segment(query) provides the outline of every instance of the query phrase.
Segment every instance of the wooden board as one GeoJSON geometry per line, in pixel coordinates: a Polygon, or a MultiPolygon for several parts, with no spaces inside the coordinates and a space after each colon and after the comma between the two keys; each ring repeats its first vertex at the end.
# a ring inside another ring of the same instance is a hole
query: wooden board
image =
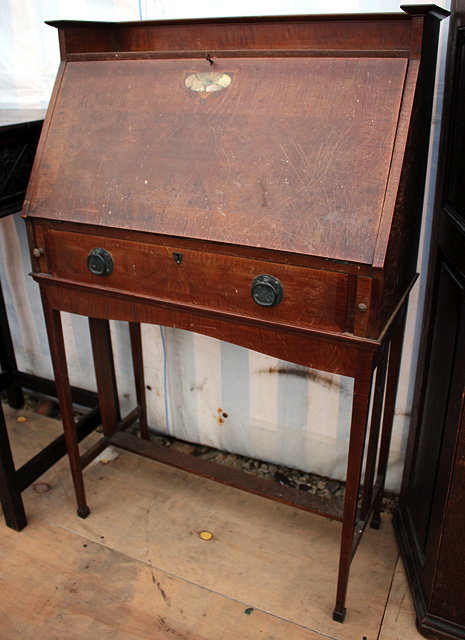
{"type": "MultiPolygon", "coordinates": [[[[67,461],[63,460],[42,478],[52,486],[49,492],[37,493],[31,488],[23,494],[30,523],[44,521],[126,555],[134,560],[208,590],[310,629],[316,629],[344,640],[362,636],[373,637],[381,622],[388,588],[397,557],[389,526],[381,532],[369,532],[354,562],[347,622],[343,625],[333,622],[330,616],[335,591],[340,524],[336,523],[184,473],[119,450],[118,458],[106,466],[95,462],[85,472],[91,514],[85,521],[76,517],[70,476],[67,461]],[[213,533],[213,539],[205,543],[198,535],[203,529],[213,533]]],[[[35,416],[28,416],[31,424],[36,421],[35,416]]]]}
{"type": "Polygon", "coordinates": [[[29,215],[257,247],[365,263],[372,262],[384,200],[407,65],[403,58],[226,58],[217,59],[213,65],[204,60],[132,60],[67,63],[46,141],[29,215]]]}
{"type": "Polygon", "coordinates": [[[102,640],[126,640],[164,638],[183,640],[235,640],[239,637],[245,640],[255,640],[266,629],[266,639],[277,640],[289,636],[296,640],[318,640],[322,636],[258,610],[249,611],[248,603],[234,601],[204,589],[83,537],[38,521],[30,524],[24,536],[3,529],[0,535],[2,542],[0,553],[3,579],[0,584],[1,629],[0,637],[8,640],[29,639],[51,640],[55,639],[80,640],[93,637],[102,640]]]}
{"type": "Polygon", "coordinates": [[[420,640],[424,637],[416,630],[414,623],[415,617],[415,610],[401,558],[399,558],[397,566],[394,575],[392,586],[380,635],[379,640],[420,640]]]}
{"type": "MultiPolygon", "coordinates": [[[[61,461],[38,481],[50,484],[49,492],[37,493],[32,487],[23,494],[30,524],[20,535],[0,526],[0,612],[2,619],[0,638],[10,640],[98,637],[103,640],[131,640],[135,638],[175,638],[179,640],[255,640],[262,637],[268,640],[306,640],[376,638],[382,623],[394,634],[381,636],[385,640],[419,640],[411,610],[403,603],[408,592],[403,574],[397,575],[392,605],[385,609],[398,556],[388,518],[381,531],[366,534],[354,564],[347,621],[342,625],[330,621],[336,568],[339,525],[160,465],[121,451],[118,458],[107,465],[95,463],[85,471],[93,513],[84,521],[74,515],[72,489],[66,460],[61,461]],[[203,529],[213,532],[213,540],[203,541],[198,535],[203,529]],[[403,635],[393,633],[401,628],[403,635]]],[[[17,460],[29,456],[44,438],[51,438],[61,427],[58,421],[4,406],[13,448],[17,460]],[[26,422],[17,423],[17,415],[26,416],[26,422]]]]}

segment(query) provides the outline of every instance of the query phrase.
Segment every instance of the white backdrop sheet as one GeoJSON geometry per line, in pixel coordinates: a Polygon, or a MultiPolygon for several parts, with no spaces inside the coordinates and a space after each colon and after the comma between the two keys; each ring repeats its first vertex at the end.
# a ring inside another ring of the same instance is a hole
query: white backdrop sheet
{"type": "MultiPolygon", "coordinates": [[[[226,343],[183,331],[144,325],[143,336],[150,424],[158,430],[188,440],[318,473],[333,478],[344,479],[352,398],[353,379],[306,369],[226,343]]],[[[44,20],[67,19],[103,20],[107,21],[237,15],[397,11],[399,5],[391,0],[347,0],[329,3],[318,0],[266,0],[226,0],[221,3],[204,0],[195,3],[179,0],[76,0],[72,3],[62,0],[1,0],[0,9],[0,108],[46,108],[59,62],[57,30],[44,24],[44,20]]],[[[38,289],[28,274],[30,266],[23,220],[17,215],[0,220],[0,272],[19,368],[48,378],[52,373],[38,289]]],[[[436,167],[447,20],[442,28],[423,228],[419,267],[422,276],[411,297],[387,484],[392,491],[399,488],[410,414],[421,317],[436,167]]],[[[86,388],[95,388],[87,324],[84,318],[63,314],[71,383],[86,388]]],[[[118,383],[123,409],[129,409],[135,401],[127,327],[122,323],[112,322],[118,383]]]]}

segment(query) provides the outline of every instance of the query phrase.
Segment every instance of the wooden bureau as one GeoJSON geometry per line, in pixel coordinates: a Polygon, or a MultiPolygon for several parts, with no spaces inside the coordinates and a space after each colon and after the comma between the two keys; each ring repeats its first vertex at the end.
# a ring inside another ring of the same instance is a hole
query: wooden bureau
{"type": "Polygon", "coordinates": [[[81,468],[110,443],[214,478],[216,473],[182,456],[168,457],[148,441],[140,323],[154,323],[198,332],[313,368],[352,376],[355,380],[344,513],[291,491],[219,471],[222,481],[343,520],[338,591],[334,619],[343,621],[350,563],[368,520],[378,527],[393,414],[407,298],[416,277],[415,267],[422,206],[439,21],[446,13],[434,7],[408,7],[403,14],[243,18],[127,23],[58,22],[62,60],[25,206],[35,280],[40,284],[80,516],[88,516],[81,468]],[[104,436],[101,442],[81,457],[76,441],[60,316],[62,310],[89,317],[104,436]],[[107,320],[125,320],[130,326],[138,405],[125,419],[120,416],[107,320]],[[125,433],[124,428],[138,420],[142,438],[125,433]],[[367,452],[361,506],[357,507],[365,448],[367,452]],[[370,434],[367,426],[372,383],[374,387],[370,434]],[[383,413],[382,447],[377,455],[383,413]]]}

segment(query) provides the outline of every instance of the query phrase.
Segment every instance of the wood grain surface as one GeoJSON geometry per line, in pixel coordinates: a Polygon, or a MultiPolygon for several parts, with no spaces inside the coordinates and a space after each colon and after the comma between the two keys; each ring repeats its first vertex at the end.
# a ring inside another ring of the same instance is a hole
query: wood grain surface
{"type": "Polygon", "coordinates": [[[144,243],[51,230],[46,235],[45,245],[51,272],[54,276],[82,283],[149,297],[244,315],[297,326],[317,327],[339,331],[345,331],[348,278],[345,274],[281,264],[271,264],[244,258],[220,255],[203,251],[184,249],[180,252],[177,244],[163,246],[148,242],[144,243]],[[261,307],[255,303],[251,295],[251,286],[255,277],[268,272],[280,280],[284,293],[282,302],[272,308],[261,307]],[[91,250],[96,247],[103,247],[111,254],[114,264],[113,272],[104,278],[91,274],[87,267],[86,260],[91,250]],[[176,252],[182,253],[179,265],[173,256],[176,252]]]}
{"type": "MultiPolygon", "coordinates": [[[[308,640],[374,638],[385,628],[383,640],[419,640],[403,573],[398,575],[390,598],[390,583],[396,569],[398,556],[390,523],[377,532],[368,531],[354,563],[349,615],[343,626],[329,619],[334,595],[339,524],[220,485],[121,451],[118,458],[107,464],[93,463],[84,473],[95,502],[91,520],[77,518],[70,507],[74,499],[66,459],[58,463],[38,481],[49,485],[51,490],[39,493],[32,486],[23,494],[30,525],[20,534],[0,526],[0,613],[2,617],[1,640],[53,640],[64,637],[76,640],[88,637],[117,640],[153,639],[158,640],[258,640],[308,640]],[[214,534],[210,541],[203,541],[198,534],[204,529],[214,534]]],[[[4,406],[14,455],[18,462],[26,459],[62,429],[59,421],[4,406]],[[16,422],[18,414],[26,418],[26,422],[16,422]]],[[[83,451],[96,439],[94,434],[83,443],[83,451]]]]}
{"type": "Polygon", "coordinates": [[[233,81],[224,91],[194,92],[184,85],[188,75],[211,71],[207,60],[146,60],[67,63],[44,150],[46,159],[36,177],[35,197],[28,215],[40,217],[217,241],[368,263],[372,261],[388,176],[407,62],[401,58],[312,58],[222,59],[213,64],[215,71],[227,74],[233,81]]]}

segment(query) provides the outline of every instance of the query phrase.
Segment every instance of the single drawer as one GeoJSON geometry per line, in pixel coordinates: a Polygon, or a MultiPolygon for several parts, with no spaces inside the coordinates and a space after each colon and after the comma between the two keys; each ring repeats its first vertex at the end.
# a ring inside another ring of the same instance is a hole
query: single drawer
{"type": "Polygon", "coordinates": [[[153,243],[97,236],[52,229],[45,233],[45,252],[51,274],[83,285],[91,284],[105,290],[113,290],[163,301],[253,318],[258,318],[301,327],[329,329],[341,332],[345,329],[348,278],[346,274],[222,254],[153,243]]]}

